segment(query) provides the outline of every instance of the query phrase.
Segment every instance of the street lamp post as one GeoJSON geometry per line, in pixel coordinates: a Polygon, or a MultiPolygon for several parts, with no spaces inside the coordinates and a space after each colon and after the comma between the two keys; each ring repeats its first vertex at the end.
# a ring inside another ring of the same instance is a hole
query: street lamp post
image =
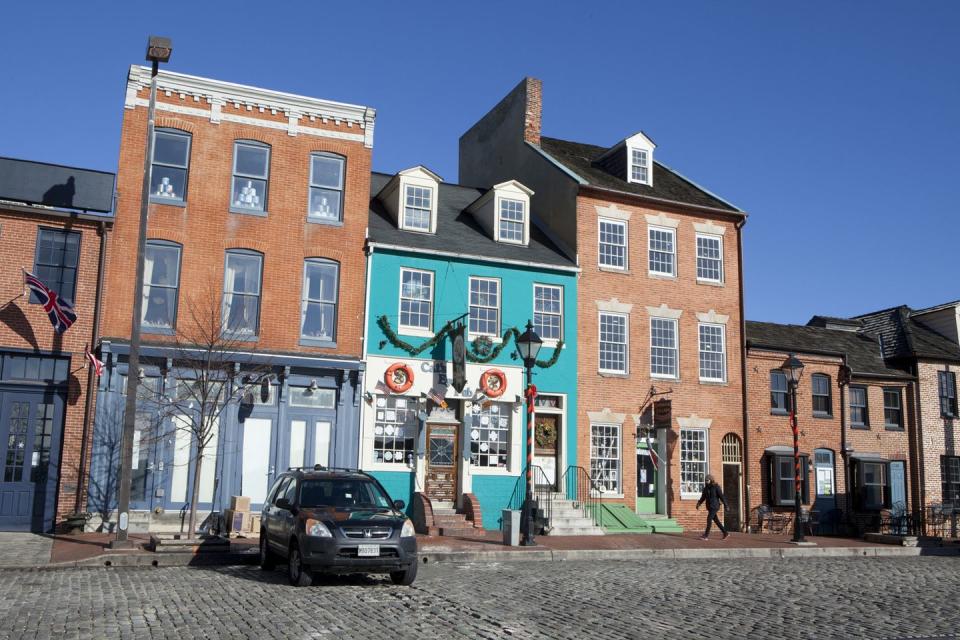
{"type": "Polygon", "coordinates": [[[531,546],[535,544],[534,533],[533,485],[535,480],[533,474],[534,432],[534,403],[536,395],[536,389],[532,382],[533,372],[537,356],[542,345],[542,340],[535,332],[532,322],[528,320],[526,331],[517,338],[517,348],[526,370],[527,434],[526,493],[521,517],[523,521],[523,546],[531,546]]]}
{"type": "Polygon", "coordinates": [[[128,369],[125,408],[122,430],[120,470],[117,513],[118,517],[116,539],[111,542],[111,548],[126,548],[131,546],[128,536],[130,491],[131,487],[133,443],[135,429],[137,392],[139,384],[139,354],[141,337],[142,285],[144,270],[143,258],[146,240],[152,160],[154,144],[155,110],[159,63],[168,61],[172,51],[172,42],[168,37],[149,36],[145,59],[151,62],[151,80],[147,120],[147,133],[141,196],[141,204],[137,247],[131,331],[128,360],[128,369]]]}
{"type": "Polygon", "coordinates": [[[795,495],[794,503],[795,517],[794,534],[791,542],[798,543],[805,542],[801,518],[802,512],[801,500],[802,494],[801,460],[799,450],[799,434],[797,416],[797,389],[804,367],[803,363],[791,353],[781,368],[787,379],[790,392],[790,415],[793,438],[795,495]]]}

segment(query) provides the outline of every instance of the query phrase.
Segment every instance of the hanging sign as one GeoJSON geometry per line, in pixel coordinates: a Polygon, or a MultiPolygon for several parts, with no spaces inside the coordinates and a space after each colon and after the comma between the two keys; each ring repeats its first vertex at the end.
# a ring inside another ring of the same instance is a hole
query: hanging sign
{"type": "Polygon", "coordinates": [[[653,420],[655,429],[671,429],[672,409],[671,400],[667,399],[655,401],[654,404],[654,415],[653,420]]]}
{"type": "Polygon", "coordinates": [[[458,394],[462,392],[466,384],[466,365],[465,328],[464,324],[459,324],[453,332],[452,351],[453,351],[452,366],[452,385],[458,394]]]}

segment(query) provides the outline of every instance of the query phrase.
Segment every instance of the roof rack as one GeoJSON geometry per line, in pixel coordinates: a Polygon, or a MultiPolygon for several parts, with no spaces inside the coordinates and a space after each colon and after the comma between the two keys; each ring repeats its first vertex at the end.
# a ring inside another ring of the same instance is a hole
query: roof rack
{"type": "Polygon", "coordinates": [[[329,466],[325,466],[320,464],[316,464],[312,466],[289,467],[287,471],[337,471],[357,473],[367,475],[363,470],[356,468],[329,466]]]}

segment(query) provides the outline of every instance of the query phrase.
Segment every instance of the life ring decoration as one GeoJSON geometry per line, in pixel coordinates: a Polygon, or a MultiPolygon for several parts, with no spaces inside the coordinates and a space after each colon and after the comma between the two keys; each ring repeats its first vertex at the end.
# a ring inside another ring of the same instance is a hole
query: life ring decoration
{"type": "Polygon", "coordinates": [[[404,393],[412,387],[414,380],[414,374],[412,368],[408,365],[404,363],[394,363],[385,371],[384,381],[388,388],[395,393],[404,393]]]}
{"type": "Polygon", "coordinates": [[[494,398],[502,396],[505,392],[507,387],[506,375],[501,371],[497,369],[488,369],[481,374],[480,381],[480,386],[483,393],[490,398],[494,398]]]}

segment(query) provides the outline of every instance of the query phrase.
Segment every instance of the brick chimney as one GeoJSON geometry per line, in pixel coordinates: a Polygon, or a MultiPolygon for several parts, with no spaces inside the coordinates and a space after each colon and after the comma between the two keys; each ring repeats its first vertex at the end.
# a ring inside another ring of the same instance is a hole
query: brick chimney
{"type": "Polygon", "coordinates": [[[540,145],[541,131],[542,97],[542,84],[541,80],[530,77],[525,77],[525,98],[524,135],[524,140],[538,146],[540,145]]]}

